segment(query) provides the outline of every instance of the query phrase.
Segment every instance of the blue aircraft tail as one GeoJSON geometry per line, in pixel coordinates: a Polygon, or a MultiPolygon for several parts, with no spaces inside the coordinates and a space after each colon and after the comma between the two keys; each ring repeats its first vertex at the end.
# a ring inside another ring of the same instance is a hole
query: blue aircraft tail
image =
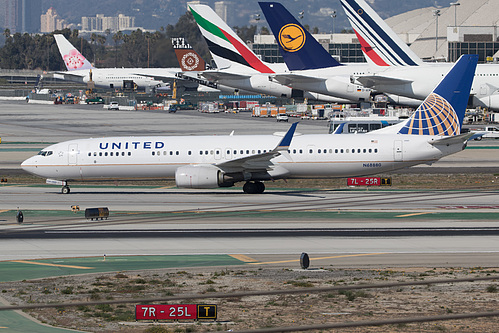
{"type": "Polygon", "coordinates": [[[404,125],[399,132],[401,134],[424,135],[433,135],[452,136],[461,134],[461,129],[478,60],[478,55],[462,55],[461,57],[428,97],[424,101],[404,125]]]}
{"type": "Polygon", "coordinates": [[[258,2],[276,39],[285,62],[287,66],[290,70],[300,70],[326,68],[342,65],[334,59],[291,14],[286,8],[279,3],[273,2],[258,2]]]}

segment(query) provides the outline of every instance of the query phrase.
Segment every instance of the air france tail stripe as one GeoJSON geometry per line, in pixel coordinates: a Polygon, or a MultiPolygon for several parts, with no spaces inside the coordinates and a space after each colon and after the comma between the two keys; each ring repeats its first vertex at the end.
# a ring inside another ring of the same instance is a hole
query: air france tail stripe
{"type": "MultiPolygon", "coordinates": [[[[368,33],[373,37],[375,32],[395,53],[395,55],[387,50],[389,54],[391,54],[398,63],[397,55],[405,64],[412,66],[416,66],[418,64],[412,60],[387,34],[366,12],[366,11],[359,6],[355,1],[351,0],[343,0],[351,6],[353,11],[358,14],[362,13],[362,19],[371,27],[373,31],[369,29],[364,30],[368,33]]],[[[357,16],[349,9],[344,5],[353,16],[357,16]]],[[[378,45],[382,45],[381,43],[378,45]]]]}
{"type": "MultiPolygon", "coordinates": [[[[369,27],[366,27],[364,23],[358,18],[357,18],[356,14],[352,13],[352,10],[344,5],[345,11],[347,11],[348,17],[350,18],[353,25],[357,26],[357,30],[361,32],[369,38],[374,40],[374,44],[380,45],[376,50],[383,55],[385,59],[389,61],[393,65],[403,65],[403,63],[394,55],[390,52],[390,50],[379,40],[378,36],[374,35],[369,29],[369,27]],[[382,47],[383,49],[379,48],[382,47]]],[[[375,52],[373,48],[374,53],[375,52]]]]}
{"type": "Polygon", "coordinates": [[[361,47],[363,51],[376,65],[381,66],[389,66],[376,52],[365,40],[357,31],[357,29],[353,29],[361,45],[361,47]]]}

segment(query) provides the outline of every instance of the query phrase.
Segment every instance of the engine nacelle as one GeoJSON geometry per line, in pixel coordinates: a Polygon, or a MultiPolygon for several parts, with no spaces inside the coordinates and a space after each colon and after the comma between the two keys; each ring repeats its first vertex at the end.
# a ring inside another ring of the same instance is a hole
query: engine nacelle
{"type": "Polygon", "coordinates": [[[187,166],[179,167],[176,171],[175,175],[175,179],[177,187],[182,188],[196,188],[201,189],[233,186],[235,184],[232,182],[228,182],[224,181],[224,173],[218,168],[214,166],[199,166],[193,165],[191,166],[187,166]]]}

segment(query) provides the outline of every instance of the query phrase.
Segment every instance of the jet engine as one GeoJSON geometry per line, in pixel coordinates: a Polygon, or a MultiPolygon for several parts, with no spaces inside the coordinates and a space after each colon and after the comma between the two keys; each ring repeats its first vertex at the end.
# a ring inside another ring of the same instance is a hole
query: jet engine
{"type": "Polygon", "coordinates": [[[214,166],[205,165],[201,166],[194,165],[190,166],[179,167],[176,171],[175,176],[176,185],[180,188],[196,188],[201,189],[206,188],[229,187],[234,185],[234,181],[227,180],[222,170],[214,166]]]}

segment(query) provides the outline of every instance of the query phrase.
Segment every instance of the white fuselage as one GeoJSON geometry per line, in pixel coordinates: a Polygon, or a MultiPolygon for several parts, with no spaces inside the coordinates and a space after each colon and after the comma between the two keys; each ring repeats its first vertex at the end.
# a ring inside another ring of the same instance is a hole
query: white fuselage
{"type": "MultiPolygon", "coordinates": [[[[114,89],[115,88],[122,88],[124,80],[131,80],[141,88],[152,88],[166,85],[163,81],[154,79],[154,76],[169,77],[173,80],[176,73],[181,71],[180,68],[107,68],[105,69],[95,68],[91,70],[92,72],[92,80],[97,87],[114,89]]],[[[56,78],[59,75],[64,75],[64,79],[80,82],[88,83],[90,79],[90,70],[74,70],[72,71],[62,72],[55,74],[56,78]]]]}
{"type": "MultiPolygon", "coordinates": [[[[47,147],[42,152],[45,156],[39,154],[28,159],[21,165],[24,170],[42,177],[59,180],[173,178],[178,167],[193,165],[216,167],[222,163],[272,151],[283,137],[276,135],[252,135],[247,136],[173,136],[100,138],[72,140],[47,147]]],[[[273,158],[265,176],[259,175],[257,180],[290,178],[333,177],[343,177],[367,175],[390,171],[422,163],[431,163],[442,157],[463,149],[462,143],[448,146],[435,146],[428,143],[433,139],[437,139],[442,137],[367,133],[362,135],[297,135],[293,138],[288,152],[273,158]]],[[[222,168],[223,173],[231,173],[230,168],[222,168]]],[[[251,167],[246,172],[251,180],[251,167]]]]}
{"type": "MultiPolygon", "coordinates": [[[[381,82],[371,86],[375,90],[387,93],[423,100],[433,89],[449,71],[454,64],[452,63],[426,63],[420,66],[390,67],[377,67],[365,68],[363,72],[361,66],[354,71],[361,74],[351,74],[357,77],[364,75],[376,75],[410,81],[411,82],[398,84],[389,83],[383,84],[381,79],[381,82]]],[[[472,104],[474,106],[488,107],[497,110],[499,109],[499,94],[497,90],[499,89],[499,65],[495,64],[478,64],[470,93],[470,95],[473,95],[472,104]]]]}

